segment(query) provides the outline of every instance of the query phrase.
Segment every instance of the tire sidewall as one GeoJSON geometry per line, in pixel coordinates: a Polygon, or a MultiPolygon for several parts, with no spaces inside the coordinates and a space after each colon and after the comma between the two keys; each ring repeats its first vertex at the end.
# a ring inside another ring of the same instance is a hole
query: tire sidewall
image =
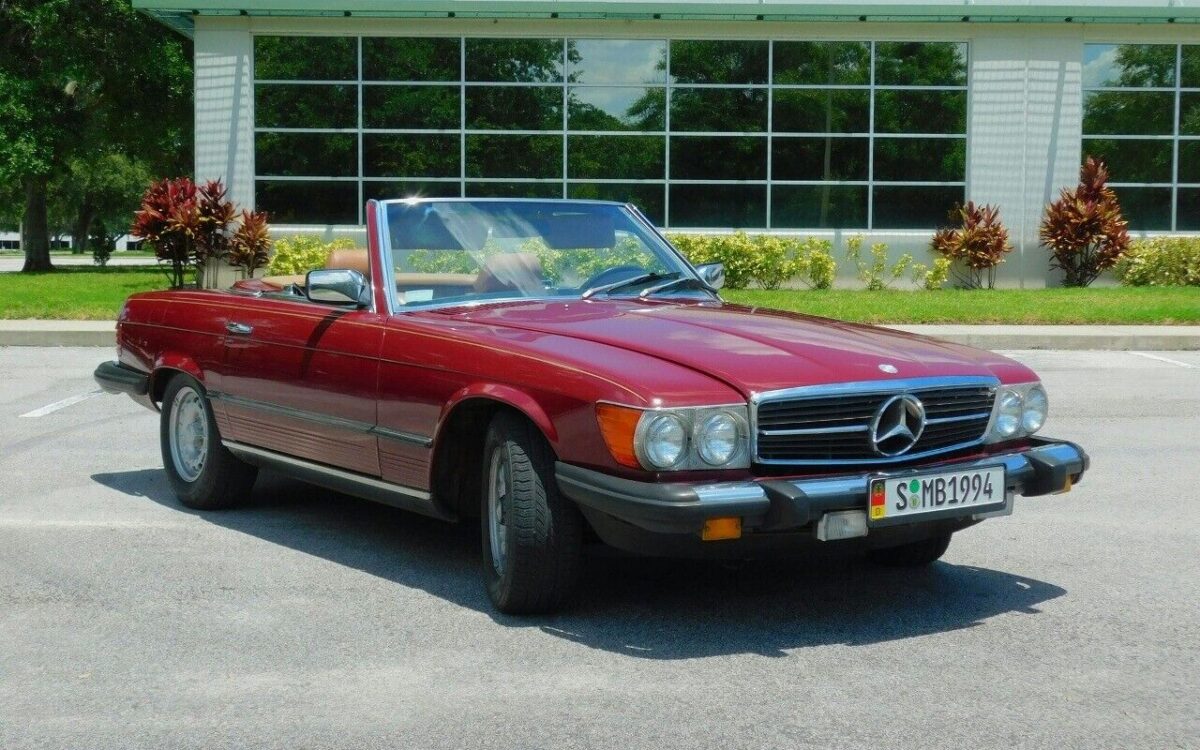
{"type": "Polygon", "coordinates": [[[161,402],[160,439],[164,469],[173,490],[183,503],[191,507],[207,505],[205,501],[213,495],[216,489],[216,480],[219,469],[217,453],[220,446],[220,438],[212,408],[203,386],[191,376],[180,374],[173,377],[167,385],[161,402]],[[171,444],[173,439],[172,416],[175,400],[179,392],[188,387],[198,395],[203,408],[208,434],[204,466],[195,480],[189,482],[178,473],[173,458],[171,444]]]}

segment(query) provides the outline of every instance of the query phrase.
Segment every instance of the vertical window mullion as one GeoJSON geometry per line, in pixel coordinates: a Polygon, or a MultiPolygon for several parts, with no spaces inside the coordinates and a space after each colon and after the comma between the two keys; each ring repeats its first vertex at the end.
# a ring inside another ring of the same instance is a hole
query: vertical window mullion
{"type": "Polygon", "coordinates": [[[357,42],[357,131],[356,135],[357,147],[357,194],[358,198],[357,209],[358,225],[365,225],[364,174],[364,143],[363,80],[364,76],[363,65],[363,36],[356,36],[357,42]]]}
{"type": "Polygon", "coordinates": [[[774,40],[768,40],[767,121],[766,175],[765,224],[768,231],[772,226],[773,165],[773,105],[774,83],[773,76],[774,54],[774,40]]]}
{"type": "Polygon", "coordinates": [[[672,93],[671,54],[672,40],[668,39],[666,43],[666,68],[664,118],[664,203],[663,216],[664,228],[669,228],[671,224],[670,206],[671,184],[670,172],[671,156],[671,107],[672,93]]]}
{"type": "Polygon", "coordinates": [[[465,189],[466,181],[466,62],[465,37],[460,37],[460,63],[459,70],[460,102],[460,124],[459,128],[460,146],[460,172],[459,179],[460,197],[466,197],[465,189]]]}
{"type": "Polygon", "coordinates": [[[1176,59],[1173,138],[1171,204],[1171,231],[1177,231],[1178,196],[1181,120],[1181,93],[1183,72],[1182,67],[1182,44],[1177,44],[1176,49],[1176,59]]]}
{"type": "Polygon", "coordinates": [[[569,41],[564,36],[562,48],[562,63],[563,69],[561,99],[562,104],[561,121],[562,128],[561,157],[561,173],[562,181],[561,194],[564,199],[568,198],[567,186],[568,172],[568,141],[567,137],[568,123],[568,85],[569,75],[567,50],[569,41]]]}
{"type": "Polygon", "coordinates": [[[870,94],[869,99],[868,146],[867,229],[874,229],[873,203],[874,189],[874,159],[876,82],[876,42],[871,40],[869,57],[870,71],[869,88],[870,94]]]}

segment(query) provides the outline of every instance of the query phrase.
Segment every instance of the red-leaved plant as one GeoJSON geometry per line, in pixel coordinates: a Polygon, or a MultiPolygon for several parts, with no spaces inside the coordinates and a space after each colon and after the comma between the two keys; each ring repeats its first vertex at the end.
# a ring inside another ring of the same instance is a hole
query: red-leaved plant
{"type": "Polygon", "coordinates": [[[1082,287],[1090,285],[1103,271],[1115,265],[1129,247],[1128,223],[1123,219],[1117,196],[1107,184],[1109,176],[1104,162],[1089,156],[1080,170],[1080,184],[1073,190],[1062,189],[1059,199],[1048,206],[1040,228],[1040,239],[1052,252],[1051,267],[1060,269],[1064,272],[1063,286],[1082,287]]]}
{"type": "Polygon", "coordinates": [[[268,215],[264,212],[253,212],[245,209],[241,215],[241,222],[239,227],[234,233],[230,241],[230,247],[227,257],[231,264],[241,267],[247,277],[252,277],[255,270],[265,266],[269,260],[272,243],[268,231],[268,215]]]}
{"type": "Polygon", "coordinates": [[[195,237],[199,227],[195,184],[186,177],[172,179],[165,179],[151,184],[143,196],[140,209],[136,212],[130,230],[130,234],[149,243],[154,250],[157,260],[170,264],[169,277],[173,288],[183,287],[186,269],[195,265],[196,259],[195,237]]]}
{"type": "Polygon", "coordinates": [[[955,262],[952,272],[958,284],[966,288],[994,288],[997,266],[1004,261],[1004,256],[1013,249],[1009,241],[1008,231],[1000,221],[999,208],[985,204],[980,206],[969,200],[965,205],[956,206],[949,213],[949,220],[958,226],[938,229],[931,242],[931,250],[955,262]]]}

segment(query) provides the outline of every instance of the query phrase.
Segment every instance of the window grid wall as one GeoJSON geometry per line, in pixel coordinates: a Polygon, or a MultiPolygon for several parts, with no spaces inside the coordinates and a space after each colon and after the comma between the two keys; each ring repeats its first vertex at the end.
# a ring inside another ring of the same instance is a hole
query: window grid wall
{"type": "Polygon", "coordinates": [[[877,42],[859,42],[869,53],[866,83],[777,83],[776,44],[790,44],[771,40],[733,40],[767,44],[767,76],[765,82],[736,83],[677,82],[672,67],[672,49],[677,43],[702,40],[620,40],[663,44],[662,80],[637,83],[571,81],[570,43],[608,40],[562,39],[562,73],[559,80],[539,81],[472,80],[468,72],[468,45],[479,37],[454,37],[458,51],[458,80],[371,80],[364,76],[364,40],[394,39],[361,35],[347,37],[308,37],[312,39],[353,39],[355,78],[260,78],[255,65],[255,102],[263,88],[314,86],[354,88],[355,114],[353,127],[260,124],[255,112],[255,153],[262,135],[350,135],[355,139],[355,174],[266,171],[256,162],[256,190],[264,183],[352,183],[357,198],[356,223],[363,224],[362,210],[375,185],[445,186],[454,196],[476,196],[479,186],[557,186],[556,196],[573,197],[573,186],[645,186],[661,188],[661,216],[654,217],[664,228],[715,228],[816,229],[822,227],[777,220],[773,210],[778,187],[859,188],[865,190],[865,222],[836,228],[865,229],[907,228],[882,224],[876,218],[876,193],[879,188],[954,188],[960,201],[965,188],[967,43],[928,42],[961,48],[962,81],[951,84],[878,83],[877,78],[877,42]],[[629,139],[662,138],[663,158],[661,177],[581,177],[571,175],[571,140],[580,137],[629,139]],[[604,89],[641,88],[663,94],[662,127],[622,130],[573,128],[571,121],[572,93],[604,89]],[[378,127],[366,122],[364,98],[366,93],[389,88],[456,88],[458,93],[458,119],[456,127],[378,127]],[[364,149],[368,136],[445,136],[457,138],[457,175],[371,175],[364,149]],[[544,177],[471,175],[470,171],[472,137],[558,137],[562,154],[557,175],[544,177]],[[672,221],[672,186],[743,186],[763,189],[764,214],[760,226],[672,221]],[[685,143],[682,139],[747,139],[765,144],[762,178],[672,176],[673,153],[685,143]],[[672,117],[678,96],[706,92],[763,92],[767,119],[762,129],[675,129],[672,117]],[[561,112],[555,127],[472,127],[469,103],[474,93],[507,88],[558,91],[561,112]],[[881,93],[961,93],[962,99],[961,125],[946,132],[878,132],[876,103],[881,93]],[[867,105],[865,128],[805,131],[776,127],[778,94],[788,92],[840,94],[863,92],[867,105]],[[858,178],[780,178],[774,165],[776,152],[792,139],[842,143],[865,142],[865,174],[858,178]],[[943,141],[960,146],[964,165],[948,179],[881,178],[877,173],[877,145],[881,141],[943,141]]]}
{"type": "Polygon", "coordinates": [[[1109,169],[1110,185],[1117,192],[1131,229],[1181,231],[1200,229],[1200,130],[1193,122],[1200,119],[1200,46],[1179,44],[1142,44],[1090,43],[1085,45],[1083,94],[1084,100],[1082,155],[1104,157],[1109,169]],[[1156,95],[1170,99],[1164,111],[1170,114],[1169,132],[1153,132],[1164,128],[1152,118],[1144,116],[1147,109],[1163,109],[1136,105],[1138,98],[1148,101],[1156,95]],[[1151,144],[1164,146],[1169,154],[1166,164],[1158,165],[1137,150],[1151,144]],[[1181,150],[1194,147],[1196,164],[1185,177],[1181,172],[1181,150]],[[1168,199],[1168,206],[1153,202],[1155,196],[1168,199]],[[1156,165],[1162,167],[1155,176],[1146,178],[1156,165]],[[1153,50],[1166,50],[1168,55],[1157,55],[1157,66],[1153,50]],[[1185,110],[1184,97],[1195,103],[1185,110]],[[1192,130],[1183,130],[1190,121],[1192,130]]]}

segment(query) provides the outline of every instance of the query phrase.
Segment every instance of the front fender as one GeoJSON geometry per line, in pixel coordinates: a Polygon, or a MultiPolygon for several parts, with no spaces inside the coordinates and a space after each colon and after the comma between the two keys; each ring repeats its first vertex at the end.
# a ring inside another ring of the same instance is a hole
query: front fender
{"type": "Polygon", "coordinates": [[[538,401],[527,392],[512,386],[489,383],[475,383],[458,390],[444,405],[439,416],[438,427],[435,436],[436,441],[449,416],[459,404],[471,399],[484,399],[506,405],[522,413],[534,423],[543,434],[551,445],[557,452],[559,435],[554,424],[538,401]]]}

